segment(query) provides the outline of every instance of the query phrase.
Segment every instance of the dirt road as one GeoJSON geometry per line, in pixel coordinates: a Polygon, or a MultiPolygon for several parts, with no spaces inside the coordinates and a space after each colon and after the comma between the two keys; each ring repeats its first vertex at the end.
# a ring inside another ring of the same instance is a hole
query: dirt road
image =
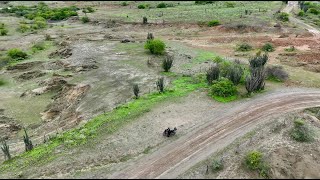
{"type": "Polygon", "coordinates": [[[310,90],[301,90],[293,92],[279,92],[268,95],[263,98],[256,99],[245,103],[239,107],[236,107],[237,111],[232,111],[232,113],[222,114],[220,119],[214,123],[209,123],[195,131],[189,133],[185,136],[172,143],[145,157],[140,159],[136,162],[119,173],[112,174],[111,178],[174,178],[205,158],[214,152],[225,147],[234,140],[248,132],[258,124],[263,122],[269,118],[278,114],[284,113],[309,107],[320,106],[320,91],[310,90]]]}
{"type": "MultiPolygon", "coordinates": [[[[307,30],[311,33],[319,40],[320,36],[320,31],[317,29],[311,26],[296,18],[292,15],[290,16],[289,17],[289,21],[295,24],[305,28],[307,30]]],[[[290,13],[294,8],[298,8],[298,1],[288,1],[288,3],[286,7],[281,11],[283,12],[290,13]]]]}

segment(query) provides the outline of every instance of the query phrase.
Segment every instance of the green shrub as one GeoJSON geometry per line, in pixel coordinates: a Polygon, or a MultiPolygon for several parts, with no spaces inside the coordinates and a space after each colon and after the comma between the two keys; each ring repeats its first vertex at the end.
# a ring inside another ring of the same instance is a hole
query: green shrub
{"type": "Polygon", "coordinates": [[[249,168],[251,170],[258,170],[258,171],[261,177],[268,178],[269,170],[269,169],[268,165],[264,162],[262,158],[263,158],[263,154],[261,152],[257,151],[252,151],[248,153],[245,158],[245,163],[248,169],[249,168]]]}
{"type": "Polygon", "coordinates": [[[173,56],[171,56],[167,55],[163,61],[162,64],[162,66],[164,70],[164,72],[169,72],[169,71],[171,68],[173,64],[173,56]]]}
{"type": "Polygon", "coordinates": [[[212,4],[216,1],[195,1],[195,4],[199,5],[208,4],[212,4]]]}
{"type": "Polygon", "coordinates": [[[234,8],[235,7],[235,3],[233,2],[225,2],[226,7],[229,8],[234,8]]]}
{"type": "Polygon", "coordinates": [[[298,16],[304,16],[304,11],[300,10],[298,14],[298,16]]]}
{"type": "Polygon", "coordinates": [[[86,13],[91,13],[95,11],[92,7],[87,7],[83,9],[83,12],[86,13]]]}
{"type": "Polygon", "coordinates": [[[280,12],[282,13],[279,13],[277,18],[282,21],[289,21],[289,14],[284,12],[280,12]]]}
{"type": "Polygon", "coordinates": [[[292,130],[290,132],[291,137],[295,140],[301,142],[309,142],[313,140],[313,133],[305,123],[303,120],[299,119],[294,121],[294,126],[292,130]]]}
{"type": "Polygon", "coordinates": [[[129,4],[126,2],[122,2],[121,5],[123,6],[127,6],[129,4]]]}
{"type": "Polygon", "coordinates": [[[81,18],[82,23],[86,23],[90,21],[89,17],[85,16],[81,18]]]}
{"type": "Polygon", "coordinates": [[[220,63],[224,61],[224,59],[219,56],[216,56],[213,60],[213,62],[218,63],[220,63]]]}
{"type": "Polygon", "coordinates": [[[213,20],[207,23],[209,24],[206,24],[210,27],[220,25],[220,22],[217,20],[213,20]]]}
{"type": "Polygon", "coordinates": [[[3,36],[7,35],[8,31],[7,29],[0,29],[0,35],[3,36]]]}
{"type": "Polygon", "coordinates": [[[34,18],[34,23],[38,28],[39,29],[44,28],[48,25],[47,24],[46,20],[42,17],[38,17],[34,18]]]}
{"type": "Polygon", "coordinates": [[[220,63],[219,62],[220,72],[220,76],[223,77],[227,77],[229,73],[230,67],[231,69],[232,63],[230,61],[224,60],[220,63]]]}
{"type": "Polygon", "coordinates": [[[212,163],[212,167],[211,165],[212,171],[216,172],[222,170],[224,167],[222,159],[217,160],[219,159],[214,159],[212,163]]]}
{"type": "Polygon", "coordinates": [[[13,59],[21,60],[22,59],[26,59],[28,57],[27,53],[26,53],[19,49],[15,48],[13,49],[8,50],[7,55],[13,59]]]}
{"type": "Polygon", "coordinates": [[[16,30],[22,33],[29,31],[31,27],[26,24],[20,24],[18,29],[16,30]]]}
{"type": "Polygon", "coordinates": [[[32,46],[32,50],[33,52],[40,51],[45,49],[45,43],[43,42],[39,42],[37,43],[32,46]]]}
{"type": "Polygon", "coordinates": [[[213,81],[214,81],[219,79],[220,70],[219,66],[215,65],[217,66],[214,66],[210,67],[208,71],[206,73],[206,78],[208,85],[212,85],[213,81]]]}
{"type": "Polygon", "coordinates": [[[145,49],[149,49],[152,54],[163,54],[165,49],[165,43],[159,39],[155,39],[151,40],[148,40],[145,45],[145,47],[144,45],[145,49]]]}
{"type": "Polygon", "coordinates": [[[158,7],[156,8],[166,8],[167,7],[166,3],[162,2],[156,6],[158,7]]]}
{"type": "Polygon", "coordinates": [[[318,15],[319,13],[319,11],[318,10],[314,8],[310,8],[310,10],[309,8],[307,12],[318,15]]]}
{"type": "Polygon", "coordinates": [[[239,51],[246,52],[244,51],[249,51],[253,49],[252,46],[247,43],[242,43],[238,45],[237,46],[236,50],[239,51]]]}
{"type": "Polygon", "coordinates": [[[292,52],[295,51],[295,47],[293,46],[288,47],[290,48],[283,49],[288,52],[292,52]]]}
{"type": "Polygon", "coordinates": [[[274,50],[273,44],[269,43],[267,43],[263,45],[262,50],[262,51],[269,52],[273,52],[274,50]]]}
{"type": "Polygon", "coordinates": [[[0,86],[2,86],[6,84],[6,82],[4,80],[0,79],[0,86]]]}
{"type": "Polygon", "coordinates": [[[141,5],[138,5],[138,9],[145,9],[147,7],[143,4],[139,4],[141,5]]]}
{"type": "Polygon", "coordinates": [[[217,96],[224,97],[228,97],[233,96],[237,94],[237,89],[234,85],[230,80],[224,78],[219,81],[215,83],[211,86],[211,91],[212,95],[217,96]]]}

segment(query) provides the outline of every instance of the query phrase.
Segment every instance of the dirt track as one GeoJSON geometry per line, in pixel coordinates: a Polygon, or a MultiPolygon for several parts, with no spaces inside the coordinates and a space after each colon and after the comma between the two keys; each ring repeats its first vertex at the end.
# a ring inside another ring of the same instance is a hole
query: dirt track
{"type": "Polygon", "coordinates": [[[160,149],[149,156],[147,156],[139,160],[119,173],[115,173],[111,178],[174,178],[205,158],[212,153],[224,147],[233,141],[233,140],[249,131],[257,125],[267,119],[267,117],[309,107],[320,106],[320,91],[298,91],[296,92],[287,92],[277,93],[246,103],[233,112],[223,116],[218,120],[219,124],[214,123],[210,123],[194,132],[191,132],[182,138],[160,149]]]}

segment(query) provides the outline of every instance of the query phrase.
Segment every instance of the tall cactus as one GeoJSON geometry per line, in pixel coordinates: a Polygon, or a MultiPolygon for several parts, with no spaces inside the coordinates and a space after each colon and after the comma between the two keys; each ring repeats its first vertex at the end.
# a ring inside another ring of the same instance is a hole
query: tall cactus
{"type": "Polygon", "coordinates": [[[29,151],[33,149],[33,145],[32,142],[29,137],[27,133],[25,127],[24,129],[25,135],[23,136],[25,145],[25,151],[29,151]]]}
{"type": "Polygon", "coordinates": [[[6,142],[5,140],[4,142],[3,140],[1,149],[3,152],[6,160],[10,160],[11,159],[10,150],[9,152],[9,147],[6,142]]]}

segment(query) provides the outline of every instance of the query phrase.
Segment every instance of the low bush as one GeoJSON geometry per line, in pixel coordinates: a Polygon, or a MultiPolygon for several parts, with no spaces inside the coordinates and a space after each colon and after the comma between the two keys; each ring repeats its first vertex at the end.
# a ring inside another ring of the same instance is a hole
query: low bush
{"type": "Polygon", "coordinates": [[[298,14],[298,16],[304,16],[305,14],[303,10],[300,10],[298,14]]]}
{"type": "Polygon", "coordinates": [[[269,43],[267,43],[263,45],[262,50],[262,51],[269,52],[273,52],[275,50],[273,44],[269,43]]]}
{"type": "Polygon", "coordinates": [[[81,18],[82,23],[86,23],[90,21],[89,17],[85,16],[81,18]]]}
{"type": "Polygon", "coordinates": [[[83,12],[86,13],[91,13],[96,11],[91,7],[87,7],[83,9],[83,12]]]}
{"type": "Polygon", "coordinates": [[[282,12],[278,14],[277,19],[278,19],[282,21],[289,21],[289,14],[284,12],[282,12]]]}
{"type": "Polygon", "coordinates": [[[19,26],[20,27],[16,30],[22,33],[29,31],[31,27],[29,25],[21,23],[19,26]]]}
{"type": "Polygon", "coordinates": [[[166,8],[167,7],[166,3],[162,2],[158,4],[157,7],[158,8],[166,8]]]}
{"type": "Polygon", "coordinates": [[[7,55],[11,58],[16,60],[20,60],[25,59],[28,57],[27,53],[26,53],[19,49],[15,48],[13,49],[8,50],[7,55]]]}
{"type": "Polygon", "coordinates": [[[250,68],[255,68],[262,67],[267,63],[268,59],[269,58],[267,54],[265,54],[261,56],[261,54],[258,55],[254,57],[249,59],[250,68]]]}
{"type": "Polygon", "coordinates": [[[162,66],[165,72],[169,72],[169,71],[171,68],[173,64],[173,56],[171,56],[167,55],[163,61],[162,66]]]}
{"type": "Polygon", "coordinates": [[[221,24],[220,23],[219,20],[211,20],[213,21],[209,21],[207,25],[210,27],[216,26],[221,24]]]}
{"type": "Polygon", "coordinates": [[[263,160],[263,154],[261,152],[257,151],[252,151],[248,153],[245,158],[245,163],[248,169],[249,168],[251,170],[258,170],[258,171],[261,177],[268,178],[269,171],[269,167],[268,166],[263,160]]]}
{"type": "Polygon", "coordinates": [[[317,15],[319,14],[319,11],[318,10],[314,8],[310,8],[310,10],[309,8],[307,12],[317,15]]]}
{"type": "Polygon", "coordinates": [[[266,69],[266,75],[267,79],[276,81],[281,82],[282,82],[288,79],[289,75],[288,74],[283,68],[282,66],[268,66],[266,69]]]}
{"type": "Polygon", "coordinates": [[[289,48],[283,49],[288,52],[292,52],[296,50],[294,46],[290,46],[289,48]]]}
{"type": "Polygon", "coordinates": [[[145,9],[147,7],[143,4],[139,4],[141,5],[138,5],[138,9],[145,9]]]}
{"type": "Polygon", "coordinates": [[[215,65],[215,66],[210,67],[208,71],[206,73],[206,78],[208,85],[212,85],[213,81],[218,80],[219,78],[220,71],[219,66],[215,65]]]}
{"type": "Polygon", "coordinates": [[[195,4],[198,5],[208,4],[212,4],[216,2],[214,1],[195,1],[195,4]]]}
{"type": "Polygon", "coordinates": [[[4,36],[8,34],[8,30],[6,29],[0,29],[0,35],[3,36],[4,36]]]}
{"type": "Polygon", "coordinates": [[[229,8],[234,8],[235,7],[235,3],[233,2],[225,2],[226,7],[229,8]]]}
{"type": "Polygon", "coordinates": [[[217,96],[224,97],[228,97],[233,96],[237,94],[237,89],[231,81],[227,79],[223,78],[221,80],[215,83],[211,86],[211,91],[212,95],[217,96]]]}
{"type": "Polygon", "coordinates": [[[242,68],[239,64],[233,64],[230,68],[228,72],[227,78],[231,81],[232,81],[234,85],[238,85],[239,84],[244,73],[243,69],[242,68]]]}
{"type": "Polygon", "coordinates": [[[159,92],[159,93],[163,93],[164,91],[165,84],[164,83],[164,79],[162,76],[161,79],[160,77],[156,83],[157,89],[159,92]]]}
{"type": "Polygon", "coordinates": [[[310,128],[307,125],[306,126],[304,121],[300,119],[294,121],[294,126],[292,130],[290,132],[291,137],[295,140],[301,142],[309,142],[313,140],[313,133],[310,128]]]}
{"type": "Polygon", "coordinates": [[[133,91],[136,99],[140,98],[139,97],[139,94],[140,90],[138,84],[134,84],[133,87],[133,91]]]}
{"type": "Polygon", "coordinates": [[[211,167],[213,172],[216,172],[222,170],[224,168],[223,161],[222,159],[214,159],[212,163],[212,166],[211,167]]]}
{"type": "Polygon", "coordinates": [[[122,2],[121,5],[123,6],[127,6],[129,4],[126,2],[122,2]]]}
{"type": "Polygon", "coordinates": [[[246,52],[244,51],[249,51],[253,49],[252,46],[247,43],[242,43],[238,45],[237,44],[236,50],[239,51],[246,52]]]}
{"type": "Polygon", "coordinates": [[[33,52],[40,51],[45,49],[45,43],[43,42],[39,42],[37,43],[32,46],[32,50],[33,52]]]}
{"type": "Polygon", "coordinates": [[[152,54],[163,54],[166,46],[164,42],[159,39],[154,39],[152,40],[147,40],[147,42],[146,42],[144,47],[146,48],[144,49],[148,49],[152,54]]]}

